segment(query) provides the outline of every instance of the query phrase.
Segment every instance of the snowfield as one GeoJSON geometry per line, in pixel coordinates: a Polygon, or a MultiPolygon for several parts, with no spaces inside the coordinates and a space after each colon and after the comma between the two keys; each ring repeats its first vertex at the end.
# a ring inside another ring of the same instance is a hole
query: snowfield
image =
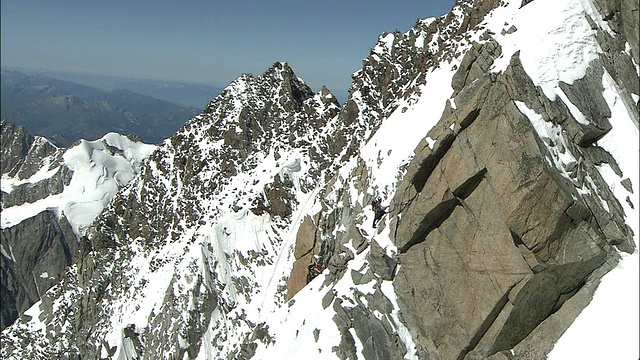
{"type": "MultiPolygon", "coordinates": [[[[36,202],[4,208],[1,214],[1,225],[3,229],[16,225],[26,219],[46,210],[51,210],[60,216],[65,215],[77,236],[83,236],[88,226],[111,200],[115,194],[133,178],[139,169],[143,161],[155,150],[157,146],[132,141],[122,134],[110,133],[94,141],[81,140],[80,143],[66,150],[63,156],[64,161],[60,166],[65,166],[73,171],[71,181],[61,193],[49,196],[36,202]],[[114,147],[118,153],[114,153],[107,147],[114,147]]],[[[28,183],[34,184],[54,176],[59,170],[59,166],[48,171],[49,163],[41,165],[43,170],[38,172],[28,179],[13,178],[3,175],[2,180],[2,191],[9,193],[18,185],[28,183]]],[[[44,139],[37,137],[35,145],[44,139]]],[[[50,160],[46,157],[45,162],[50,160]]]]}

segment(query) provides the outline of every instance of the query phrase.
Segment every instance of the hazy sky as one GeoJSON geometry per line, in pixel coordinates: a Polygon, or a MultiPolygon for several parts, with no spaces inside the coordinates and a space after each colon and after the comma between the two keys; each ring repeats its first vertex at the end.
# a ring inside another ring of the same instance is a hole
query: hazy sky
{"type": "Polygon", "coordinates": [[[404,32],[411,28],[417,19],[443,15],[451,9],[455,0],[425,0],[375,1],[245,0],[214,1],[196,0],[176,1],[152,0],[1,0],[1,66],[65,70],[94,74],[207,83],[223,87],[243,73],[261,74],[276,61],[285,61],[317,92],[323,84],[336,93],[345,93],[351,82],[351,74],[359,69],[380,34],[397,30],[404,32]]]}

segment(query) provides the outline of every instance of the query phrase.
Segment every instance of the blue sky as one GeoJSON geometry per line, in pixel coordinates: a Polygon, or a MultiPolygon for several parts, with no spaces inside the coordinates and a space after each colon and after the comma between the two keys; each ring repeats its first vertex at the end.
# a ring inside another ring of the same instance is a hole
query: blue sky
{"type": "Polygon", "coordinates": [[[451,9],[455,0],[345,1],[273,0],[208,1],[122,0],[99,1],[85,0],[1,0],[1,66],[61,70],[103,75],[196,82],[225,86],[243,73],[261,74],[276,61],[285,61],[317,92],[323,84],[336,93],[345,93],[351,83],[351,74],[359,68],[380,34],[397,30],[404,32],[411,28],[417,19],[443,15],[451,9]]]}

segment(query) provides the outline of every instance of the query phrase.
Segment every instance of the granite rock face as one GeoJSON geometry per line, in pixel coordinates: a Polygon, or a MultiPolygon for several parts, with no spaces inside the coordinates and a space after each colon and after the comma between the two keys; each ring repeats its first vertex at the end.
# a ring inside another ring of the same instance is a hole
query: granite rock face
{"type": "Polygon", "coordinates": [[[294,253],[295,261],[292,268],[291,273],[287,281],[287,298],[291,299],[299,291],[306,286],[307,282],[308,269],[308,265],[312,263],[314,254],[320,251],[315,247],[319,242],[317,238],[317,229],[314,220],[310,217],[305,217],[299,227],[297,232],[294,253]]]}
{"type": "MultiPolygon", "coordinates": [[[[584,137],[597,130],[583,129],[561,104],[551,102],[532,85],[515,55],[507,71],[499,75],[483,74],[468,85],[459,87],[455,100],[458,109],[450,109],[428,135],[435,140],[433,149],[424,145],[419,148],[393,201],[402,217],[393,224],[400,265],[394,284],[402,311],[415,338],[422,339],[418,351],[429,358],[480,358],[513,348],[521,342],[542,322],[553,316],[562,304],[591,280],[590,275],[602,266],[612,268],[619,258],[618,250],[635,252],[632,233],[625,223],[623,212],[604,210],[600,197],[608,204],[608,209],[621,209],[620,205],[597,174],[591,153],[603,151],[584,137]],[[550,123],[559,116],[565,117],[565,128],[575,127],[576,136],[562,149],[579,159],[584,176],[592,176],[593,181],[586,182],[569,176],[567,169],[550,166],[547,160],[555,148],[538,134],[516,103],[526,104],[550,123]],[[586,188],[595,196],[578,194],[586,188]]],[[[589,103],[591,111],[583,111],[605,124],[595,137],[606,131],[608,105],[597,97],[589,103]]],[[[602,77],[594,72],[573,85],[572,91],[581,94],[590,93],[588,83],[602,77]]],[[[572,319],[557,319],[567,325],[572,319]]],[[[541,346],[538,357],[545,352],[541,346]]]]}
{"type": "Polygon", "coordinates": [[[34,140],[34,138],[28,134],[26,130],[23,126],[15,125],[5,120],[2,121],[1,133],[2,147],[1,151],[3,160],[0,168],[3,174],[4,174],[16,169],[17,165],[23,161],[29,150],[34,140]]]}

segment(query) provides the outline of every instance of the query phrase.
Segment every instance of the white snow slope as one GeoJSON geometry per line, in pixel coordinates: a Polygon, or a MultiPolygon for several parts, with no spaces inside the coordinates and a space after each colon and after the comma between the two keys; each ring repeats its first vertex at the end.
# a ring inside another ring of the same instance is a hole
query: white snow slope
{"type": "MultiPolygon", "coordinates": [[[[2,229],[14,226],[25,220],[45,210],[51,210],[60,216],[65,215],[77,236],[84,236],[87,227],[110,201],[116,193],[134,177],[144,160],[155,150],[157,146],[132,141],[125,136],[114,133],[108,133],[98,140],[92,141],[81,140],[78,144],[66,150],[63,156],[63,162],[59,164],[49,164],[51,158],[44,158],[41,170],[28,179],[21,179],[3,175],[1,182],[3,192],[10,193],[16,186],[27,183],[33,184],[51,177],[59,171],[61,166],[65,166],[73,171],[71,181],[61,193],[49,196],[36,202],[3,208],[1,215],[1,225],[2,229]],[[118,152],[114,153],[107,146],[116,148],[118,152]]],[[[47,141],[43,138],[37,136],[33,146],[42,141],[47,141]]]]}

